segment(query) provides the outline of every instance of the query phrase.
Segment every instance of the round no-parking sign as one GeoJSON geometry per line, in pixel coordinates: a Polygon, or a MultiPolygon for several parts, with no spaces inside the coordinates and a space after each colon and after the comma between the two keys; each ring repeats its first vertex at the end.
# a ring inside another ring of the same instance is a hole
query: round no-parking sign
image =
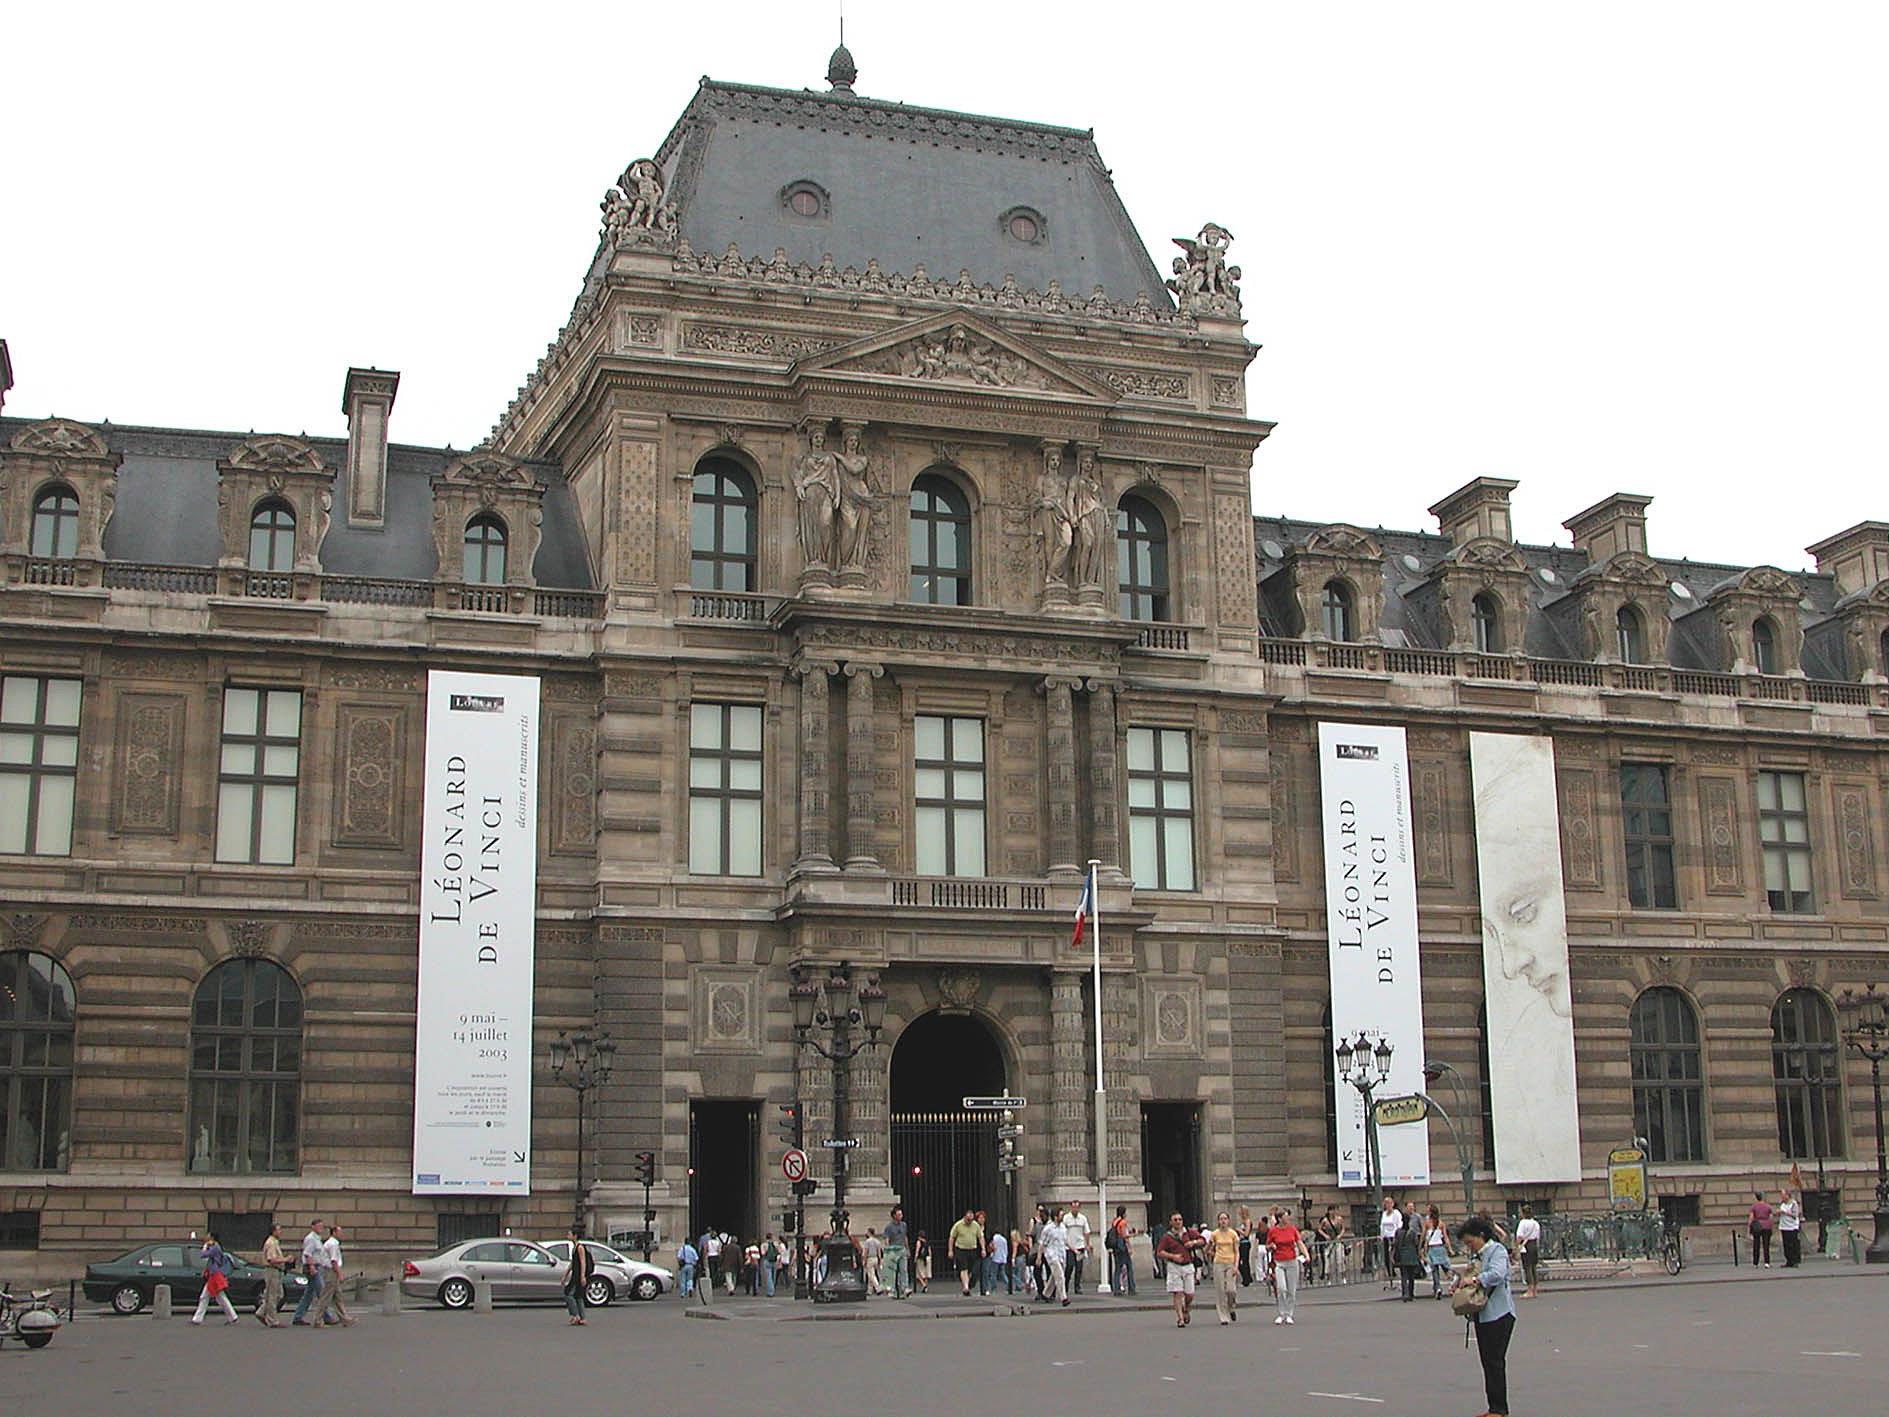
{"type": "Polygon", "coordinates": [[[806,1151],[796,1148],[791,1148],[784,1153],[781,1164],[784,1177],[791,1182],[800,1182],[806,1178],[809,1170],[809,1159],[806,1151]]]}

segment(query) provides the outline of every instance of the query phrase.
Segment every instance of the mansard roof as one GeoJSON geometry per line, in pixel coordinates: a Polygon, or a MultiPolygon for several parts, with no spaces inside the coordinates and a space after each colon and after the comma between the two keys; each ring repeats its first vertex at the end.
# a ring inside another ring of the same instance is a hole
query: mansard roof
{"type": "Polygon", "coordinates": [[[923,265],[935,279],[951,279],[965,269],[980,283],[1015,275],[1021,286],[1043,290],[1056,280],[1070,296],[1085,296],[1098,285],[1119,302],[1145,290],[1160,309],[1172,309],[1171,298],[1113,185],[1090,131],[952,112],[854,96],[733,84],[706,78],[656,155],[685,240],[698,251],[720,252],[732,242],[748,252],[784,249],[790,262],[817,265],[828,252],[838,265],[909,272],[923,265]],[[795,184],[813,184],[822,210],[816,217],[798,216],[788,201],[795,184]],[[1020,208],[1039,219],[1039,238],[1029,243],[1011,235],[1006,217],[1020,208]]]}

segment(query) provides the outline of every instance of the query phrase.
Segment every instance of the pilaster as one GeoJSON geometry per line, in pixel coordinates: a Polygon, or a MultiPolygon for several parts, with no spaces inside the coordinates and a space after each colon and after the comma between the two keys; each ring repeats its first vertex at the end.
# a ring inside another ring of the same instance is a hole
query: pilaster
{"type": "Polygon", "coordinates": [[[1088,1166],[1085,1159],[1089,1146],[1088,1111],[1084,1073],[1085,1039],[1083,996],[1083,970],[1053,969],[1050,978],[1050,1009],[1052,1056],[1051,1139],[1053,1188],[1062,1194],[1088,1184],[1088,1166]]]}
{"type": "Polygon", "coordinates": [[[1052,874],[1077,872],[1077,792],[1074,721],[1072,692],[1080,681],[1052,675],[1041,682],[1048,703],[1046,771],[1049,809],[1049,869],[1052,874]]]}
{"type": "Polygon", "coordinates": [[[880,665],[854,662],[846,665],[847,690],[846,759],[847,789],[847,846],[846,871],[881,873],[884,869],[873,853],[875,814],[876,727],[874,718],[875,682],[884,673],[880,665]]]}
{"type": "Polygon", "coordinates": [[[828,746],[829,742],[830,676],[838,671],[837,663],[813,660],[801,662],[794,671],[801,681],[799,845],[793,869],[796,874],[828,873],[837,870],[830,851],[828,746]]]}
{"type": "Polygon", "coordinates": [[[1105,871],[1118,872],[1120,868],[1120,839],[1117,803],[1118,739],[1115,691],[1113,682],[1091,678],[1086,684],[1090,694],[1089,715],[1089,797],[1091,832],[1090,851],[1105,871]]]}

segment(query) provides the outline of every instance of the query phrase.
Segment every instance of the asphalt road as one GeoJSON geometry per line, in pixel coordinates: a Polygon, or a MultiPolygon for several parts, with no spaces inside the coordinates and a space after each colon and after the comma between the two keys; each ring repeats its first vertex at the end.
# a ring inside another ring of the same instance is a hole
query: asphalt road
{"type": "MultiPolygon", "coordinates": [[[[8,1412],[129,1416],[277,1408],[368,1417],[508,1417],[534,1409],[574,1417],[632,1412],[886,1414],[1005,1412],[1304,1417],[1375,1413],[1405,1417],[1463,1417],[1483,1411],[1479,1367],[1444,1305],[1421,1299],[1410,1305],[1351,1295],[1348,1302],[1303,1302],[1296,1326],[1275,1326],[1263,1305],[1251,1304],[1237,1326],[1217,1326],[1209,1302],[1183,1332],[1162,1312],[1113,1309],[1093,1298],[1068,1311],[1032,1315],[807,1321],[787,1302],[724,1321],[693,1318],[676,1298],[600,1311],[581,1332],[552,1307],[502,1309],[490,1315],[423,1310],[388,1318],[364,1308],[353,1330],[265,1330],[249,1317],[238,1327],[85,1316],[38,1353],[9,1342],[0,1351],[0,1388],[8,1412]]],[[[1889,1276],[1854,1271],[1806,1283],[1741,1282],[1565,1293],[1523,1304],[1511,1358],[1512,1412],[1556,1417],[1813,1413],[1873,1417],[1889,1412],[1889,1370],[1881,1343],[1889,1327],[1889,1276]]]]}

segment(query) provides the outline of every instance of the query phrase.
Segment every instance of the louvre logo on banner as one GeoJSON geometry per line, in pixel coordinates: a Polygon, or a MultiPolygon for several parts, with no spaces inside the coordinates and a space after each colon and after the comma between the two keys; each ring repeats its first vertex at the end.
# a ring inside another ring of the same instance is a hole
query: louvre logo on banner
{"type": "Polygon", "coordinates": [[[505,704],[505,698],[499,695],[455,694],[450,695],[449,704],[451,712],[460,712],[494,713],[503,711],[505,704]]]}
{"type": "Polygon", "coordinates": [[[1337,744],[1335,750],[1337,758],[1346,760],[1367,761],[1378,761],[1379,751],[1375,745],[1337,744]]]}

